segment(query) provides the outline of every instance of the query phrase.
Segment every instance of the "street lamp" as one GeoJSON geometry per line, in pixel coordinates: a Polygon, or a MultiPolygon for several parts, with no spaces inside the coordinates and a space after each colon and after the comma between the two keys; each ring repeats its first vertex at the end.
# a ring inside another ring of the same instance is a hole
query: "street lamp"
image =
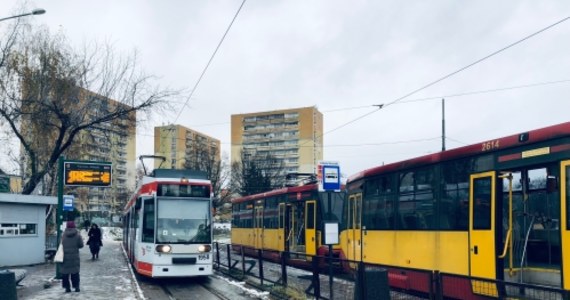
{"type": "Polygon", "coordinates": [[[18,15],[10,16],[11,17],[0,18],[0,21],[4,21],[10,19],[22,17],[32,15],[40,15],[45,13],[46,11],[43,9],[35,9],[31,11],[31,12],[18,15]]]}

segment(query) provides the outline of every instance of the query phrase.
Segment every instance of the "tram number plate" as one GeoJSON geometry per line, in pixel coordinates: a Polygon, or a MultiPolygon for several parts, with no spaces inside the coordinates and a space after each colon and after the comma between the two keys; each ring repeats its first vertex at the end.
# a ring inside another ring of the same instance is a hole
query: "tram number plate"
{"type": "Polygon", "coordinates": [[[198,260],[209,260],[209,254],[201,254],[199,255],[198,256],[198,260]]]}

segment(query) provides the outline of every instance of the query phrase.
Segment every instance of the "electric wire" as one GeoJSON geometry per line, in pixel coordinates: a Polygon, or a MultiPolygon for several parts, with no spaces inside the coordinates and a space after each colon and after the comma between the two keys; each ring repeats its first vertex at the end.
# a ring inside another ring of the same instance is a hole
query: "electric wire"
{"type": "Polygon", "coordinates": [[[178,114],[173,123],[175,123],[181,115],[183,111],[185,106],[187,105],[197,88],[213,60],[215,56],[220,48],[228,33],[234,23],[242,8],[247,0],[243,0],[229,25],[223,35],[217,46],[211,56],[202,72],[186,100],[180,110],[178,114]]]}
{"type": "MultiPolygon", "coordinates": [[[[466,92],[421,98],[406,100],[396,103],[397,104],[404,104],[435,100],[439,100],[443,98],[448,99],[471,95],[491,93],[503,91],[537,87],[547,85],[566,83],[570,83],[570,79],[525,84],[506,87],[466,92]]],[[[364,106],[360,106],[340,108],[325,110],[321,112],[326,113],[360,109],[365,108],[369,108],[373,105],[366,105],[364,106]]],[[[188,126],[191,128],[224,125],[230,124],[232,122],[219,122],[217,123],[197,124],[188,126]]],[[[448,137],[446,139],[462,144],[467,145],[467,143],[448,137]]],[[[142,136],[153,137],[154,139],[155,135],[138,133],[142,136]]],[[[364,146],[367,144],[355,144],[350,146],[364,146]]],[[[340,146],[342,145],[328,145],[325,147],[333,147],[340,146]]],[[[225,142],[220,143],[224,145],[231,145],[231,143],[225,142]]],[[[403,141],[406,143],[415,141],[414,139],[409,141],[403,141]]],[[[239,145],[234,143],[233,146],[243,146],[243,144],[239,145]]],[[[381,143],[384,144],[390,144],[391,142],[381,143]]],[[[181,138],[175,138],[178,140],[184,140],[181,138]]],[[[400,143],[398,142],[392,142],[395,143],[400,143]]]]}
{"type": "Polygon", "coordinates": [[[378,109],[362,115],[350,121],[322,134],[318,138],[342,128],[346,126],[362,119],[374,113],[387,106],[393,105],[414,94],[425,89],[434,85],[459,73],[496,55],[521,43],[545,31],[570,19],[570,17],[566,17],[527,36],[498,50],[463,67],[433,81],[400,97],[385,104],[375,104],[371,106],[378,106],[378,109]]]}
{"type": "Polygon", "coordinates": [[[479,59],[472,63],[459,69],[429,83],[413,91],[390,102],[385,104],[385,107],[396,103],[418,92],[434,85],[463,71],[472,67],[473,66],[498,54],[527,40],[545,31],[570,19],[570,17],[566,17],[557,22],[554,23],[531,34],[523,38],[500,49],[484,57],[479,59]]]}

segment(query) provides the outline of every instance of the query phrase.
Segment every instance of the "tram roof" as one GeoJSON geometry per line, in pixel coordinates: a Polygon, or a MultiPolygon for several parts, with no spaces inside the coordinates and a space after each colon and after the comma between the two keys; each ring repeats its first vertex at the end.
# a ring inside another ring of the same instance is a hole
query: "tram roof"
{"type": "Polygon", "coordinates": [[[199,179],[208,180],[206,171],[193,170],[185,169],[184,170],[178,169],[154,169],[148,177],[161,178],[179,178],[184,177],[190,179],[199,179]]]}
{"type": "Polygon", "coordinates": [[[442,162],[465,157],[473,156],[485,153],[490,153],[511,148],[540,142],[553,139],[570,136],[570,122],[568,122],[517,134],[496,139],[489,140],[475,144],[418,157],[393,163],[364,170],[357,173],[349,177],[347,182],[352,182],[369,176],[373,176],[385,173],[442,162]],[[487,150],[482,146],[491,143],[498,145],[498,147],[487,150]],[[526,138],[522,139],[523,135],[526,138]]]}
{"type": "Polygon", "coordinates": [[[273,190],[262,193],[251,195],[246,196],[238,198],[232,199],[231,203],[238,203],[255,200],[267,198],[268,197],[281,195],[285,194],[302,192],[314,190],[318,190],[318,184],[309,184],[308,185],[289,187],[285,187],[278,189],[273,190]]]}

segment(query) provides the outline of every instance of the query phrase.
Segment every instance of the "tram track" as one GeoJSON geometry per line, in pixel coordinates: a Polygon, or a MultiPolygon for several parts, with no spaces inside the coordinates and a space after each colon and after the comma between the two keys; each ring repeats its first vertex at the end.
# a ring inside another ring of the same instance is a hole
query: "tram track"
{"type": "MultiPolygon", "coordinates": [[[[212,278],[199,278],[195,279],[174,279],[161,282],[157,284],[164,294],[164,298],[170,300],[181,300],[198,298],[204,300],[216,299],[225,300],[236,299],[236,292],[229,290],[219,290],[213,287],[217,284],[211,282],[212,278]]],[[[225,286],[223,285],[218,285],[219,286],[225,286]]]]}

